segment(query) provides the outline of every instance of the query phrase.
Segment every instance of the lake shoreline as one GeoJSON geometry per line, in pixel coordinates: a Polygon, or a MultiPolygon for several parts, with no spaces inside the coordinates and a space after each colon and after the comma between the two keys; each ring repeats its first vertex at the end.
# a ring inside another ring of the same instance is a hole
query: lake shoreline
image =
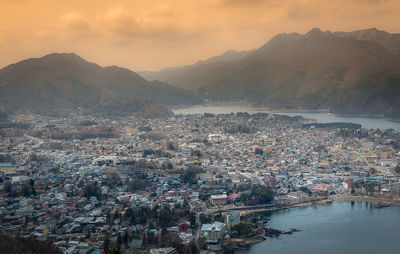
{"type": "Polygon", "coordinates": [[[181,110],[190,108],[201,107],[205,108],[212,107],[235,107],[239,106],[246,107],[249,109],[257,111],[267,111],[272,114],[281,113],[326,113],[331,114],[338,117],[354,117],[371,118],[396,122],[400,122],[400,118],[394,118],[386,117],[381,114],[359,114],[353,113],[349,114],[343,113],[337,113],[333,112],[329,109],[309,109],[297,108],[299,109],[276,108],[264,107],[254,106],[249,103],[243,103],[239,102],[235,103],[226,103],[220,102],[222,103],[210,103],[188,106],[181,106],[171,107],[171,111],[177,110],[181,110]]]}
{"type": "Polygon", "coordinates": [[[305,119],[318,123],[349,122],[363,125],[362,128],[371,129],[382,129],[380,130],[392,129],[400,131],[400,119],[384,117],[381,115],[375,115],[355,114],[349,115],[332,113],[326,109],[309,110],[301,109],[273,109],[265,107],[259,107],[245,103],[239,104],[241,103],[235,104],[232,103],[228,104],[221,103],[217,104],[204,104],[187,107],[176,107],[172,109],[173,113],[177,115],[203,115],[204,113],[208,113],[216,115],[221,114],[228,114],[242,112],[246,112],[250,114],[264,113],[290,116],[292,117],[297,116],[301,116],[305,119]]]}
{"type": "Polygon", "coordinates": [[[359,195],[343,194],[334,198],[335,201],[340,202],[366,202],[371,204],[373,208],[380,208],[394,206],[400,206],[400,197],[393,198],[379,197],[370,196],[364,195],[359,195]]]}
{"type": "MultiPolygon", "coordinates": [[[[271,207],[244,211],[241,215],[247,215],[261,212],[282,210],[294,208],[326,205],[335,202],[363,202],[371,204],[371,208],[375,209],[379,209],[387,207],[396,206],[400,206],[400,197],[394,198],[396,199],[381,198],[364,195],[339,194],[339,195],[303,202],[298,203],[283,205],[276,205],[271,207]]],[[[254,236],[249,238],[234,238],[234,250],[248,250],[252,246],[266,240],[268,237],[263,234],[258,234],[254,236]]]]}

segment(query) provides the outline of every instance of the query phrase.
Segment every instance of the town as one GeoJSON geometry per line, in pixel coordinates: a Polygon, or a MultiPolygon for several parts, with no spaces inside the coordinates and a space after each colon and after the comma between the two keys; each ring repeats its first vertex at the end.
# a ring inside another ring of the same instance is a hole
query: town
{"type": "Polygon", "coordinates": [[[4,235],[35,239],[48,243],[61,253],[143,253],[162,254],[233,253],[234,249],[243,248],[276,232],[268,227],[267,219],[254,212],[334,200],[366,198],[385,200],[375,205],[380,206],[399,201],[400,187],[400,132],[393,130],[368,130],[356,125],[317,124],[308,119],[263,113],[175,115],[166,119],[147,119],[124,117],[107,118],[76,113],[55,117],[22,113],[10,116],[10,122],[0,124],[0,230],[4,235]]]}

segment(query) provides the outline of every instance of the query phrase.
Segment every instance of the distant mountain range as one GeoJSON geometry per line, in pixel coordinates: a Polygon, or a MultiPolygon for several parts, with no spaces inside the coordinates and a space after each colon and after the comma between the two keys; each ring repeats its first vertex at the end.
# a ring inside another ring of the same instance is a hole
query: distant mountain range
{"type": "Polygon", "coordinates": [[[207,99],[228,101],[247,100],[258,106],[264,106],[281,109],[329,109],[333,112],[343,114],[370,114],[399,118],[400,114],[400,35],[380,31],[375,28],[351,32],[324,32],[316,28],[303,35],[295,33],[289,34],[278,34],[267,43],[258,49],[247,52],[240,52],[230,51],[220,56],[185,67],[166,69],[156,73],[142,73],[148,80],[157,79],[178,87],[193,90],[200,96],[207,99]]]}
{"type": "Polygon", "coordinates": [[[52,54],[39,58],[28,59],[8,66],[0,70],[0,107],[3,111],[22,110],[43,113],[57,113],[79,109],[85,112],[114,115],[161,116],[168,116],[173,113],[163,105],[185,105],[200,104],[205,100],[226,101],[231,102],[241,100],[249,101],[256,106],[263,106],[278,109],[327,109],[339,114],[356,114],[383,115],[387,117],[400,118],[400,35],[380,31],[375,28],[350,32],[324,32],[316,28],[305,34],[291,33],[278,34],[260,48],[248,51],[228,51],[221,55],[188,66],[167,68],[157,72],[140,72],[146,79],[127,69],[114,66],[104,67],[88,62],[75,54],[52,54]]]}
{"type": "Polygon", "coordinates": [[[163,69],[157,72],[151,71],[142,71],[137,73],[148,80],[162,80],[168,83],[177,83],[176,77],[179,81],[179,76],[184,75],[189,70],[197,67],[204,66],[208,66],[212,69],[213,63],[230,62],[234,62],[240,60],[253,51],[240,51],[229,50],[220,55],[212,57],[208,59],[204,60],[200,60],[196,63],[192,65],[181,66],[169,67],[163,69]]]}
{"type": "Polygon", "coordinates": [[[99,113],[100,108],[105,112],[113,115],[134,114],[143,116],[144,111],[149,116],[161,116],[170,115],[172,112],[159,104],[172,105],[201,103],[200,99],[191,92],[157,81],[149,82],[134,72],[127,69],[114,66],[108,67],[102,67],[96,64],[88,62],[75,54],[61,54],[55,53],[39,58],[32,58],[8,66],[0,70],[0,105],[7,110],[24,109],[39,113],[50,112],[56,113],[73,110],[80,108],[86,111],[99,113]]]}

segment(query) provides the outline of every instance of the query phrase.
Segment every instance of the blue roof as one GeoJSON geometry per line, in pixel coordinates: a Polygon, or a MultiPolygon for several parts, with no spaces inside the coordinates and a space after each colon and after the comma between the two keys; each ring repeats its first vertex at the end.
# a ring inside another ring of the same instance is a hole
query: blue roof
{"type": "Polygon", "coordinates": [[[230,215],[225,218],[227,218],[227,222],[231,222],[236,221],[239,217],[240,219],[240,213],[238,212],[234,212],[230,214],[228,214],[230,215]]]}

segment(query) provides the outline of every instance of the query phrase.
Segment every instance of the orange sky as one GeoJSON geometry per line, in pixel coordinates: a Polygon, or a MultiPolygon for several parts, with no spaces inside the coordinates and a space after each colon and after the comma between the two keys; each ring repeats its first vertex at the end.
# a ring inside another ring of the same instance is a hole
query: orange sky
{"type": "Polygon", "coordinates": [[[167,0],[115,0],[111,1],[101,0],[0,0],[0,67],[31,57],[37,57],[54,52],[74,52],[90,61],[103,65],[117,65],[136,70],[155,70],[167,66],[190,64],[221,53],[229,49],[246,50],[259,47],[274,35],[283,32],[295,32],[304,33],[314,27],[319,27],[323,30],[348,31],[373,27],[393,33],[400,33],[400,0],[167,0]]]}

